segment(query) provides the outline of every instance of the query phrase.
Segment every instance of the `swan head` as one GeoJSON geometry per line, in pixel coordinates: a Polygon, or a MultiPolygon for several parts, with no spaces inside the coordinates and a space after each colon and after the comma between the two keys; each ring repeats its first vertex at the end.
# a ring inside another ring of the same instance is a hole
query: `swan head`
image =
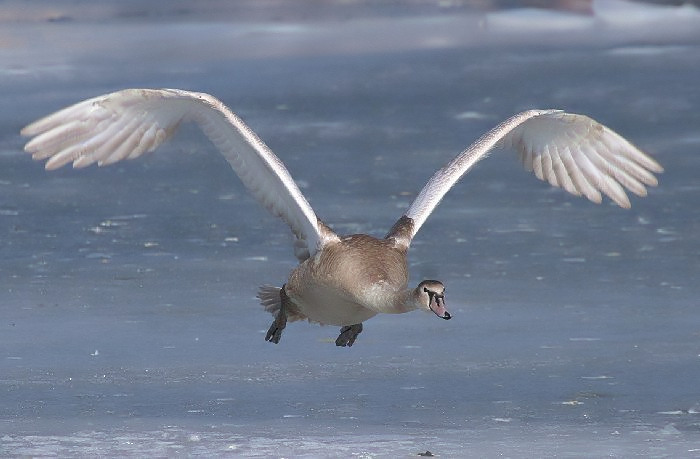
{"type": "Polygon", "coordinates": [[[445,287],[441,282],[434,280],[424,280],[417,286],[414,292],[420,309],[431,311],[436,315],[443,319],[448,320],[452,317],[445,307],[444,295],[445,291],[445,287]]]}

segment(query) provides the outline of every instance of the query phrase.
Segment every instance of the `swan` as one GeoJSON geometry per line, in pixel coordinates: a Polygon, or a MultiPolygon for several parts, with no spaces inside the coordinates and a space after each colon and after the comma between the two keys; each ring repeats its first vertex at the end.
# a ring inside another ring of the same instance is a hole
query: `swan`
{"type": "Polygon", "coordinates": [[[523,111],[507,119],[489,131],[432,176],[405,212],[382,239],[362,234],[339,236],[317,216],[281,161],[247,125],[221,102],[210,94],[173,89],[126,89],[86,100],[51,114],[24,127],[20,134],[31,137],[23,148],[36,160],[46,160],[45,169],[55,169],[71,162],[76,169],[95,163],[103,166],[151,152],[172,136],[182,121],[195,121],[223,155],[248,190],[262,206],[288,224],[294,236],[294,253],[299,262],[282,287],[262,286],[257,294],[262,306],[275,317],[264,339],[277,344],[288,322],[302,320],[341,327],[336,346],[352,346],[362,330],[363,322],[379,313],[402,313],[414,310],[431,311],[443,320],[452,318],[446,307],[444,285],[438,280],[423,280],[414,288],[408,287],[407,253],[412,240],[443,197],[474,164],[485,157],[496,147],[509,147],[516,150],[525,168],[539,178],[574,195],[581,195],[598,204],[604,194],[622,208],[631,207],[625,189],[639,196],[647,196],[646,186],[657,186],[655,174],[664,171],[660,164],[609,128],[586,116],[552,109],[523,111]]]}

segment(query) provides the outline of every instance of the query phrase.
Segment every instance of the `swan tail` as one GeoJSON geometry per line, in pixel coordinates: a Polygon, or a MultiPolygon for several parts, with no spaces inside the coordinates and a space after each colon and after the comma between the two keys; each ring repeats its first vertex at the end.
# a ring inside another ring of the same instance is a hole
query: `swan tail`
{"type": "MultiPolygon", "coordinates": [[[[268,312],[274,316],[276,316],[280,310],[282,301],[281,298],[281,292],[282,288],[267,285],[259,286],[257,297],[266,312],[268,312]]],[[[291,322],[301,320],[307,319],[304,315],[299,312],[296,306],[290,301],[287,305],[286,309],[287,317],[287,321],[291,322]]]]}

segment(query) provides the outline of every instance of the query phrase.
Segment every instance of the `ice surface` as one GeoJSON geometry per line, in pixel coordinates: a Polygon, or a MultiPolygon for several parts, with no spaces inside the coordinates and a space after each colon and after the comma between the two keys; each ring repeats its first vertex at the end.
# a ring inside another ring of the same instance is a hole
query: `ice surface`
{"type": "Polygon", "coordinates": [[[115,2],[5,3],[0,36],[0,220],[3,229],[0,300],[0,456],[141,456],[414,457],[429,450],[440,457],[631,457],[687,457],[700,455],[699,181],[700,15],[697,9],[599,1],[592,16],[534,10],[466,11],[441,1],[425,14],[325,8],[323,17],[292,12],[275,16],[253,8],[241,17],[183,8],[176,14],[157,3],[129,2],[129,15],[115,2]],[[454,318],[449,323],[421,313],[373,318],[352,349],[335,348],[336,328],[291,324],[277,347],[262,340],[270,321],[254,299],[258,284],[281,284],[294,262],[288,229],[257,206],[200,133],[188,127],[155,155],[106,168],[47,172],[22,152],[21,126],[72,102],[126,87],[177,87],[211,92],[240,114],[285,162],[320,216],[341,233],[385,234],[432,172],[501,119],[525,108],[560,108],[590,115],[612,127],[657,158],[666,167],[658,186],[626,212],[606,202],[601,207],[550,188],[524,173],[508,153],[494,154],[449,194],[415,239],[410,259],[413,279],[440,278],[447,286],[447,301],[454,318]]]}

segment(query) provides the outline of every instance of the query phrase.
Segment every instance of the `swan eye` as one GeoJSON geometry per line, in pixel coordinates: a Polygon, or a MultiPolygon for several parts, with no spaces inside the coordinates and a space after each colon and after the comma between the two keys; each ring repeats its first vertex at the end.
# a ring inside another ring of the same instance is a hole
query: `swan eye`
{"type": "Polygon", "coordinates": [[[429,304],[433,302],[434,300],[437,304],[441,303],[439,302],[444,299],[444,295],[431,290],[426,287],[424,287],[424,292],[428,294],[429,298],[429,304]]]}

